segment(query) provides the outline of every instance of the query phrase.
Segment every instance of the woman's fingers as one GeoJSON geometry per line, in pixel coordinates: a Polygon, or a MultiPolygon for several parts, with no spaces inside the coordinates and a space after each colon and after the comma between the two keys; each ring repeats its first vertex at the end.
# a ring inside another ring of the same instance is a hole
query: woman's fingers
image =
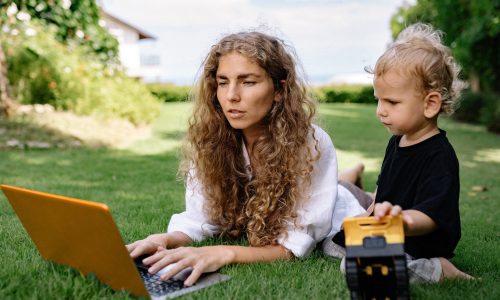
{"type": "Polygon", "coordinates": [[[127,244],[126,247],[128,252],[130,253],[136,248],[138,243],[140,242],[138,241],[134,242],[130,244],[127,244]]]}
{"type": "Polygon", "coordinates": [[[176,255],[177,249],[171,250],[161,249],[159,247],[157,252],[151,256],[143,260],[143,263],[150,266],[149,270],[148,268],[149,273],[154,274],[156,273],[165,267],[176,262],[183,257],[176,255]]]}
{"type": "Polygon", "coordinates": [[[213,247],[202,247],[198,248],[194,247],[182,247],[170,250],[158,247],[156,253],[143,260],[144,264],[151,266],[148,270],[150,273],[154,274],[162,270],[160,278],[163,280],[167,280],[183,270],[190,267],[192,268],[191,273],[185,282],[185,285],[191,286],[198,280],[202,273],[216,271],[225,264],[223,259],[219,256],[223,255],[213,247]]]}
{"type": "Polygon", "coordinates": [[[132,243],[129,252],[130,256],[135,259],[136,258],[144,254],[148,254],[154,252],[158,246],[146,240],[143,240],[132,243]]]}
{"type": "Polygon", "coordinates": [[[194,268],[189,276],[184,282],[185,285],[188,286],[192,286],[199,278],[202,274],[203,273],[201,268],[194,268]]]}
{"type": "Polygon", "coordinates": [[[132,258],[136,258],[141,255],[146,254],[154,253],[159,246],[166,248],[166,234],[154,234],[149,236],[145,239],[134,242],[126,246],[127,250],[132,258]]]}

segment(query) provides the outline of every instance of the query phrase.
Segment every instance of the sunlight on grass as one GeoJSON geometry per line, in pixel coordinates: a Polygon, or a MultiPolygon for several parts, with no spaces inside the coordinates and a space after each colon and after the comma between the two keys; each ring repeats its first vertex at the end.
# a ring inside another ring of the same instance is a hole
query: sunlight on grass
{"type": "Polygon", "coordinates": [[[363,162],[365,165],[365,172],[378,172],[382,163],[382,159],[377,159],[366,157],[362,153],[354,151],[345,151],[337,149],[337,158],[339,165],[339,173],[344,170],[352,167],[359,162],[363,162]]]}
{"type": "Polygon", "coordinates": [[[321,112],[321,114],[329,116],[345,117],[352,118],[357,118],[361,115],[358,113],[352,112],[340,111],[336,109],[326,109],[322,107],[321,112]]]}
{"type": "Polygon", "coordinates": [[[181,146],[182,142],[181,140],[168,139],[164,139],[152,138],[154,139],[149,139],[145,141],[137,142],[125,149],[130,151],[135,154],[142,155],[149,155],[162,154],[160,153],[175,151],[181,146]]]}
{"type": "Polygon", "coordinates": [[[159,117],[152,125],[153,134],[150,138],[138,141],[128,147],[127,150],[139,155],[152,155],[175,151],[181,146],[183,137],[187,128],[187,121],[191,113],[192,104],[188,103],[182,103],[172,103],[164,104],[159,117]]]}
{"type": "Polygon", "coordinates": [[[474,158],[472,158],[476,161],[485,162],[489,162],[500,163],[500,149],[484,149],[476,152],[474,158]]]}

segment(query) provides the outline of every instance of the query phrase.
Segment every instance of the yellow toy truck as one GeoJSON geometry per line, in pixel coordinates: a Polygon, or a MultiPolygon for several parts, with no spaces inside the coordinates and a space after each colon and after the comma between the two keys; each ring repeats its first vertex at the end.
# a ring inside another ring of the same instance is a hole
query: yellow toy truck
{"type": "Polygon", "coordinates": [[[404,236],[403,221],[401,216],[386,216],[378,221],[373,217],[361,217],[345,218],[344,223],[346,254],[346,280],[351,293],[351,299],[409,299],[409,284],[404,247],[404,236]]]}

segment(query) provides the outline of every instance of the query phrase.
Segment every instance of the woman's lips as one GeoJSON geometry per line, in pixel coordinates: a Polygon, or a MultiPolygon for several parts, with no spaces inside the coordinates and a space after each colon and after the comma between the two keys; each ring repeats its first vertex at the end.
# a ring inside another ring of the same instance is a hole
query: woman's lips
{"type": "Polygon", "coordinates": [[[234,109],[230,109],[229,111],[228,109],[228,116],[231,118],[236,119],[244,117],[245,111],[238,110],[234,109]]]}

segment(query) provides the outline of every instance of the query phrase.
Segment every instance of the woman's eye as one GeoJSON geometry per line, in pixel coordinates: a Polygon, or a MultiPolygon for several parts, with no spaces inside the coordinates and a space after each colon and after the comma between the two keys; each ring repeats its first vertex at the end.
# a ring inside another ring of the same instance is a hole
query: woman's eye
{"type": "Polygon", "coordinates": [[[257,82],[254,81],[244,81],[243,84],[246,85],[252,86],[253,85],[257,82]]]}
{"type": "Polygon", "coordinates": [[[227,82],[225,81],[218,81],[217,84],[218,86],[222,86],[227,85],[227,82]]]}

